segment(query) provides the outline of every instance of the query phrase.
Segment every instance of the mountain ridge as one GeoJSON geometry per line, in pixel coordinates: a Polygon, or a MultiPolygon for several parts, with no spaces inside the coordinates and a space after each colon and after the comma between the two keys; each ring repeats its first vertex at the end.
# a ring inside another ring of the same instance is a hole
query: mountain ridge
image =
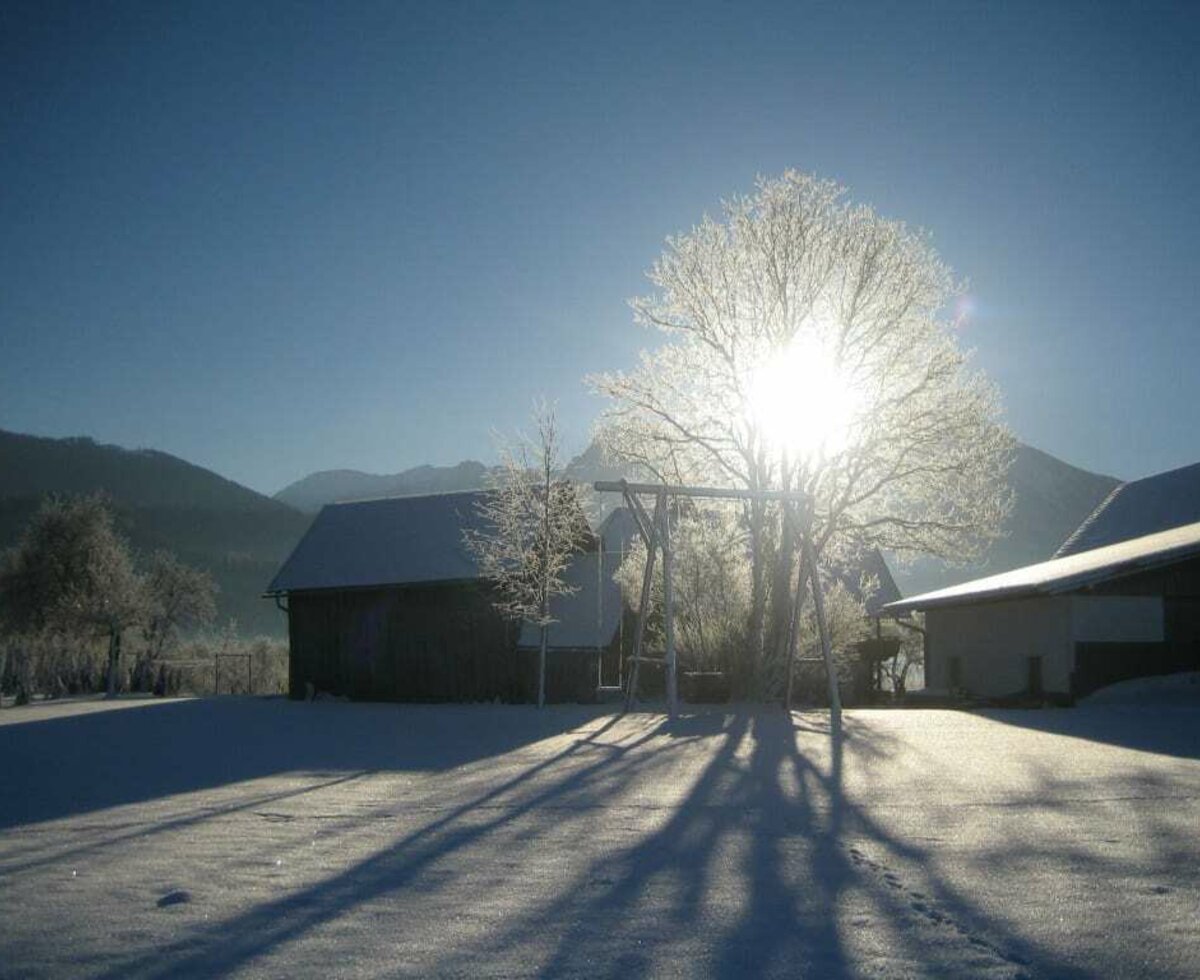
{"type": "Polygon", "coordinates": [[[457,464],[443,467],[424,464],[393,474],[373,474],[351,469],[316,471],[288,485],[273,495],[274,499],[305,513],[315,514],[326,503],[419,493],[431,493],[481,488],[491,470],[478,460],[465,460],[457,464]]]}
{"type": "Polygon", "coordinates": [[[268,581],[307,528],[310,518],[281,502],[255,492],[216,473],[165,452],[101,444],[87,437],[51,438],[0,430],[0,548],[12,546],[47,494],[104,493],[111,499],[118,528],[137,552],[146,553],[165,547],[186,563],[210,572],[219,586],[218,615],[222,622],[233,618],[245,632],[279,635],[286,630],[286,620],[272,605],[259,598],[268,581]]]}
{"type": "MultiPolygon", "coordinates": [[[[1077,467],[1032,446],[1019,443],[1008,480],[1015,494],[1014,508],[1000,538],[992,544],[984,561],[959,565],[929,558],[890,562],[897,584],[907,596],[1047,559],[1121,481],[1077,467]]],[[[351,470],[320,471],[293,483],[275,496],[315,513],[322,504],[394,494],[480,489],[494,470],[476,461],[464,461],[452,467],[420,466],[389,475],[364,474],[351,470]]],[[[585,484],[598,479],[619,479],[624,473],[620,467],[607,462],[597,444],[593,442],[563,468],[564,476],[585,484]]],[[[607,509],[607,503],[597,501],[588,511],[599,515],[607,509]]]]}

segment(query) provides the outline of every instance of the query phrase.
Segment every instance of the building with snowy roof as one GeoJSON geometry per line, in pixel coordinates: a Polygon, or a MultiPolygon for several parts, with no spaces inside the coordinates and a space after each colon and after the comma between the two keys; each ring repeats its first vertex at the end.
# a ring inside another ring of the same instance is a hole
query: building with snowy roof
{"type": "MultiPolygon", "coordinates": [[[[289,629],[289,690],[294,699],[315,691],[365,700],[433,701],[536,700],[539,629],[501,618],[492,604],[493,593],[463,541],[464,530],[482,528],[479,506],[482,490],[340,503],[325,505],[266,591],[287,608],[289,629]]],[[[585,531],[586,542],[565,573],[575,592],[552,599],[547,664],[547,700],[582,701],[594,699],[606,658],[617,657],[622,613],[620,594],[613,577],[620,555],[605,551],[602,538],[585,531]]]]}
{"type": "Polygon", "coordinates": [[[1200,521],[1080,551],[1029,566],[890,603],[884,609],[897,614],[919,609],[926,614],[925,674],[927,688],[991,697],[1053,695],[1075,698],[1112,683],[1132,678],[1200,669],[1200,521]]]}
{"type": "Polygon", "coordinates": [[[1081,524],[1058,549],[1053,557],[1062,557],[1200,521],[1200,462],[1191,465],[1118,485],[1081,524]]]}

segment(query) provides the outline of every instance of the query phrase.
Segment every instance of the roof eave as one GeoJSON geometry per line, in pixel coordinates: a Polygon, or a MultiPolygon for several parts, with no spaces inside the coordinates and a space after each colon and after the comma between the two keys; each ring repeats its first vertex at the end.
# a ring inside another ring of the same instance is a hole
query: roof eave
{"type": "Polygon", "coordinates": [[[487,580],[482,577],[472,577],[468,578],[441,579],[411,582],[384,582],[367,584],[296,587],[280,587],[268,590],[262,594],[263,598],[301,593],[326,593],[350,591],[374,591],[396,589],[417,589],[431,587],[486,584],[487,580]]]}

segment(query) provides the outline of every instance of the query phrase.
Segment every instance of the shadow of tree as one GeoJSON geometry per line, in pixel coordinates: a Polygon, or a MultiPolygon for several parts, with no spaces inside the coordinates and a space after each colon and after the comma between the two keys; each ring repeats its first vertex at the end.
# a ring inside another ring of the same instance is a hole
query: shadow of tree
{"type": "MultiPolygon", "coordinates": [[[[991,920],[933,871],[926,851],[896,840],[842,793],[843,753],[835,746],[823,763],[799,751],[794,734],[798,726],[777,711],[742,714],[722,730],[723,743],[670,819],[616,858],[593,866],[570,887],[479,947],[447,953],[434,972],[456,975],[508,948],[527,946],[562,923],[552,953],[536,972],[545,977],[582,975],[641,976],[679,970],[721,977],[766,976],[848,977],[872,971],[955,977],[968,965],[974,975],[1020,976],[1032,962],[1057,977],[1085,976],[1052,953],[991,920]],[[900,866],[917,867],[924,892],[906,884],[900,866]],[[875,932],[877,939],[847,943],[856,929],[875,932]],[[604,882],[599,892],[586,884],[604,882]],[[749,756],[738,751],[749,741],[749,756]]],[[[872,729],[858,724],[851,740],[865,745],[872,729]]]]}
{"type": "Polygon", "coordinates": [[[328,773],[441,770],[512,751],[537,740],[558,735],[610,712],[589,706],[556,706],[532,716],[524,707],[457,705],[306,703],[275,699],[229,697],[148,702],[53,718],[52,705],[7,710],[0,728],[0,759],[5,760],[5,792],[0,795],[0,829],[54,819],[289,772],[328,773]],[[520,714],[521,724],[510,724],[514,712],[520,714]]]}
{"type": "MultiPolygon", "coordinates": [[[[697,745],[707,761],[677,801],[654,812],[658,825],[631,827],[632,844],[595,860],[552,890],[533,885],[501,928],[438,953],[419,973],[469,975],[492,963],[492,972],[538,973],[543,976],[636,976],[683,971],[724,977],[788,975],[843,977],[872,971],[958,977],[965,967],[980,976],[1019,976],[1032,971],[1065,978],[1087,974],[988,914],[939,875],[928,850],[899,840],[843,791],[844,754],[817,735],[800,751],[792,718],[764,709],[645,726],[615,744],[593,732],[328,879],[237,915],[164,949],[119,963],[106,976],[149,977],[230,973],[386,896],[408,893],[410,901],[428,900],[449,883],[435,873],[442,862],[470,847],[495,846],[500,833],[532,819],[534,837],[551,834],[550,824],[576,824],[582,834],[631,784],[670,778],[681,751],[697,745]],[[538,949],[539,961],[515,965],[509,957],[516,949],[538,949]]],[[[851,731],[848,752],[881,752],[864,723],[851,731]]],[[[406,922],[396,920],[388,943],[401,950],[406,942],[406,922]]]]}

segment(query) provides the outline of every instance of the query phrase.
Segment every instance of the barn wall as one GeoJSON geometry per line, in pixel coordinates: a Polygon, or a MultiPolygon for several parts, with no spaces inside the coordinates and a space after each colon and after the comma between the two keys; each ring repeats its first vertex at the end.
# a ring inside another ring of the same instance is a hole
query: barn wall
{"type": "MultiPolygon", "coordinates": [[[[293,593],[289,598],[290,696],[303,699],[310,682],[315,690],[360,700],[407,701],[481,701],[528,702],[536,699],[537,655],[516,649],[517,626],[498,616],[484,587],[469,584],[400,589],[293,593]]],[[[595,695],[596,656],[564,651],[550,651],[547,674],[548,700],[585,700],[595,695]]]]}

